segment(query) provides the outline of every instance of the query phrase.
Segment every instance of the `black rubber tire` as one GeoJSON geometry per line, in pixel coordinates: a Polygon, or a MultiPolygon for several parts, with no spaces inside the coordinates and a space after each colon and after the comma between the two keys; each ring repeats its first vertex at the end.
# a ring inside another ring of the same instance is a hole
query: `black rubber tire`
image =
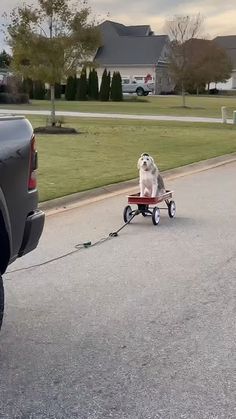
{"type": "Polygon", "coordinates": [[[160,209],[158,207],[154,207],[153,209],[152,216],[152,221],[154,225],[158,225],[160,221],[160,209]]]}
{"type": "Polygon", "coordinates": [[[0,274],[0,331],[1,329],[2,323],[4,311],[4,289],[2,276],[0,274]]]}
{"type": "Polygon", "coordinates": [[[137,95],[139,96],[143,96],[144,95],[144,91],[142,87],[138,87],[136,91],[137,95]]]}
{"type": "Polygon", "coordinates": [[[168,205],[168,214],[170,218],[174,218],[176,214],[176,205],[174,201],[172,200],[171,200],[168,205]]]}
{"type": "Polygon", "coordinates": [[[132,209],[129,205],[125,207],[123,213],[123,218],[125,223],[127,223],[130,219],[132,215],[132,209]]]}

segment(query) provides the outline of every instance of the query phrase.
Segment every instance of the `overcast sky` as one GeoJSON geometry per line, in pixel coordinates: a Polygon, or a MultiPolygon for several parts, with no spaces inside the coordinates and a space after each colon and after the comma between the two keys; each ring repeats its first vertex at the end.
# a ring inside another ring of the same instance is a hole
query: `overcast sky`
{"type": "MultiPolygon", "coordinates": [[[[100,21],[107,19],[115,21],[126,25],[149,24],[156,34],[164,34],[164,24],[166,20],[172,18],[175,14],[182,15],[200,13],[204,18],[204,35],[212,38],[218,35],[232,35],[236,34],[236,0],[142,0],[90,0],[89,3],[93,12],[100,21]]],[[[5,12],[9,12],[14,7],[18,5],[22,5],[24,2],[28,4],[37,4],[37,0],[5,0],[0,0],[0,15],[5,12]]],[[[0,32],[0,50],[5,47],[3,35],[0,32]]],[[[0,23],[2,27],[2,19],[0,19],[0,23]]]]}

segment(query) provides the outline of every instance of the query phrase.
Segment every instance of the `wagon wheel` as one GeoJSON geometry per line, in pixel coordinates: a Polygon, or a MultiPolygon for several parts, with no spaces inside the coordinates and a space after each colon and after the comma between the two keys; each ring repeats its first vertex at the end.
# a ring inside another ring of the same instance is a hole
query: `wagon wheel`
{"type": "Polygon", "coordinates": [[[158,207],[154,207],[153,209],[152,216],[152,221],[154,225],[158,225],[160,221],[160,209],[158,207]]]}
{"type": "Polygon", "coordinates": [[[171,218],[175,217],[176,213],[176,205],[174,201],[172,199],[168,204],[168,214],[170,218],[171,218]]]}
{"type": "Polygon", "coordinates": [[[123,213],[123,218],[125,223],[126,223],[131,219],[132,215],[132,209],[129,205],[125,207],[123,213]]]}

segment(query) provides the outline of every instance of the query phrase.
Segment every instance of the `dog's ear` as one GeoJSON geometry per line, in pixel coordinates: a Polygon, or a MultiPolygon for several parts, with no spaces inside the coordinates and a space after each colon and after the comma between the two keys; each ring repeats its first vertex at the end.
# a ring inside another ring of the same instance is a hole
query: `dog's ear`
{"type": "Polygon", "coordinates": [[[141,157],[140,159],[139,157],[137,164],[137,167],[139,171],[140,169],[141,157]]]}

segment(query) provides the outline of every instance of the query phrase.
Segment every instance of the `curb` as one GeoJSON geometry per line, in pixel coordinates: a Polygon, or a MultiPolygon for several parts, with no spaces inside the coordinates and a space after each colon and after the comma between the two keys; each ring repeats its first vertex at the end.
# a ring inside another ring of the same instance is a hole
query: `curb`
{"type": "MultiPolygon", "coordinates": [[[[93,189],[86,191],[80,192],[62,197],[40,203],[39,208],[46,212],[46,216],[52,214],[93,203],[103,199],[109,198],[130,191],[135,188],[137,191],[138,187],[138,178],[130,180],[93,189]]],[[[236,161],[236,153],[235,153],[225,155],[198,162],[168,170],[162,172],[164,179],[171,180],[203,171],[208,170],[231,163],[236,161]]]]}

